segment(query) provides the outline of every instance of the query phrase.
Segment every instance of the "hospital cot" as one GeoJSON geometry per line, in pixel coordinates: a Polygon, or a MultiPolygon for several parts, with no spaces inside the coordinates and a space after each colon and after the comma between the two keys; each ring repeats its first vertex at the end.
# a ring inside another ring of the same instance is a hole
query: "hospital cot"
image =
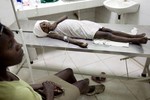
{"type": "MultiPolygon", "coordinates": [[[[52,48],[60,50],[76,51],[94,53],[112,54],[120,55],[124,55],[128,57],[127,58],[138,57],[147,57],[145,65],[143,69],[142,76],[144,76],[148,75],[148,77],[144,78],[140,78],[136,80],[149,80],[150,78],[149,63],[150,65],[150,41],[149,43],[140,45],[130,44],[128,48],[122,47],[118,47],[102,45],[97,45],[92,42],[94,41],[86,40],[81,40],[79,41],[84,41],[88,43],[88,48],[81,48],[75,45],[66,43],[66,42],[60,40],[48,38],[49,37],[42,38],[38,38],[34,35],[32,31],[33,31],[33,27],[36,21],[34,20],[19,20],[19,22],[23,31],[24,35],[25,42],[28,47],[32,47],[36,48],[43,47],[52,48]]],[[[146,33],[146,36],[149,37],[150,37],[150,26],[140,25],[132,25],[114,24],[109,24],[99,23],[103,26],[115,30],[126,32],[130,32],[135,26],[138,30],[138,33],[146,33]]],[[[9,28],[16,32],[15,34],[15,38],[19,41],[21,41],[19,37],[19,34],[16,34],[18,31],[17,25],[15,21],[9,28]]],[[[111,77],[112,76],[106,75],[104,76],[109,77],[111,77]]],[[[83,74],[85,73],[81,73],[79,74],[83,74]]],[[[126,58],[122,58],[125,59],[127,59],[126,58]]]]}

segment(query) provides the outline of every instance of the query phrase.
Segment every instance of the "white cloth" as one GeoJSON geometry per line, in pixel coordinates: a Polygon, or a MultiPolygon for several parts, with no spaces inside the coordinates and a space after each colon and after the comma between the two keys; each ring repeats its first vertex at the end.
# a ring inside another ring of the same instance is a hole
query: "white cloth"
{"type": "Polygon", "coordinates": [[[46,34],[42,29],[41,30],[40,23],[45,21],[46,22],[50,22],[47,20],[40,20],[35,23],[33,31],[34,35],[36,35],[38,37],[46,37],[47,36],[47,32],[46,34]]]}
{"type": "Polygon", "coordinates": [[[61,35],[70,37],[74,37],[86,39],[93,39],[96,32],[101,28],[103,27],[99,24],[91,21],[83,20],[80,21],[80,20],[67,19],[58,24],[54,31],[55,32],[59,33],[61,35]]]}
{"type": "Polygon", "coordinates": [[[125,47],[129,47],[129,43],[117,42],[103,39],[97,39],[93,40],[94,44],[102,45],[113,46],[125,47]]]}

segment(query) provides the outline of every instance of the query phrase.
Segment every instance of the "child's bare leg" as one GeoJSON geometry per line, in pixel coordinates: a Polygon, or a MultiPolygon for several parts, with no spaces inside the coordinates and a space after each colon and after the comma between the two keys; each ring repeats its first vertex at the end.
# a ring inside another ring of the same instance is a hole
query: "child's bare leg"
{"type": "Polygon", "coordinates": [[[115,35],[109,32],[98,31],[98,33],[97,31],[94,37],[96,39],[106,39],[118,42],[125,42],[138,43],[147,43],[147,39],[148,40],[146,37],[138,38],[129,38],[115,35]]]}
{"type": "Polygon", "coordinates": [[[143,33],[135,35],[132,35],[119,31],[112,30],[108,28],[104,28],[104,27],[100,29],[100,31],[107,32],[109,32],[115,35],[124,37],[133,38],[140,38],[145,36],[147,34],[143,33]]]}
{"type": "Polygon", "coordinates": [[[77,87],[78,87],[79,90],[81,94],[84,94],[88,92],[89,88],[89,80],[88,79],[84,79],[84,80],[77,81],[77,82],[73,84],[77,87]]]}
{"type": "Polygon", "coordinates": [[[89,79],[85,79],[83,80],[78,81],[72,85],[75,85],[77,88],[78,86],[78,88],[80,92],[80,94],[86,94],[89,90],[89,79]]]}
{"type": "Polygon", "coordinates": [[[75,83],[77,81],[75,77],[72,69],[71,68],[67,68],[67,69],[61,71],[55,74],[55,75],[64,80],[72,84],[73,83],[75,83]]]}
{"type": "Polygon", "coordinates": [[[55,75],[68,82],[76,86],[79,90],[81,94],[85,94],[90,91],[93,91],[95,89],[89,86],[89,79],[85,79],[83,80],[77,81],[75,77],[72,69],[71,68],[67,68],[67,69],[61,71],[55,74],[55,75]]]}
{"type": "Polygon", "coordinates": [[[99,31],[97,32],[96,33],[94,37],[96,39],[106,39],[118,42],[131,42],[131,40],[133,39],[124,37],[113,35],[112,33],[108,32],[99,31]]]}

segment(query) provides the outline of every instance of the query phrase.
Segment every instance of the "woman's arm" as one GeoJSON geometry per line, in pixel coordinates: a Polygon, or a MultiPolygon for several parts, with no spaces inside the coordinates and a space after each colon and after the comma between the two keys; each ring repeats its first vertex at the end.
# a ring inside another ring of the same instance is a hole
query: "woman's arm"
{"type": "Polygon", "coordinates": [[[46,100],[54,100],[54,88],[55,88],[54,84],[49,81],[44,82],[42,83],[44,92],[46,97],[46,100]]]}
{"type": "Polygon", "coordinates": [[[77,45],[83,48],[87,48],[87,45],[89,44],[79,41],[78,41],[66,36],[62,36],[56,33],[52,33],[52,31],[49,35],[48,33],[48,37],[55,39],[57,39],[70,43],[77,45]]]}

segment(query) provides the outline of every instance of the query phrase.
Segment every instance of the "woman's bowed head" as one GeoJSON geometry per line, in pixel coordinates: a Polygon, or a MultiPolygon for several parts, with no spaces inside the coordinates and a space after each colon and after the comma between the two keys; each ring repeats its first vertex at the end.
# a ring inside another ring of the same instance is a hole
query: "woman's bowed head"
{"type": "Polygon", "coordinates": [[[83,48],[87,48],[88,44],[80,41],[75,40],[74,38],[79,39],[86,39],[90,40],[97,39],[105,39],[118,42],[126,42],[136,44],[146,44],[148,40],[145,33],[143,33],[135,35],[128,34],[123,32],[117,31],[107,28],[106,28],[102,26],[98,23],[92,22],[93,21],[84,20],[80,20],[68,19],[68,17],[67,16],[63,16],[55,22],[51,24],[48,20],[41,20],[36,22],[34,27],[33,32],[37,37],[45,37],[47,36],[51,38],[62,40],[66,42],[68,42],[79,46],[83,48]],[[68,38],[63,38],[66,37],[68,38]]]}

